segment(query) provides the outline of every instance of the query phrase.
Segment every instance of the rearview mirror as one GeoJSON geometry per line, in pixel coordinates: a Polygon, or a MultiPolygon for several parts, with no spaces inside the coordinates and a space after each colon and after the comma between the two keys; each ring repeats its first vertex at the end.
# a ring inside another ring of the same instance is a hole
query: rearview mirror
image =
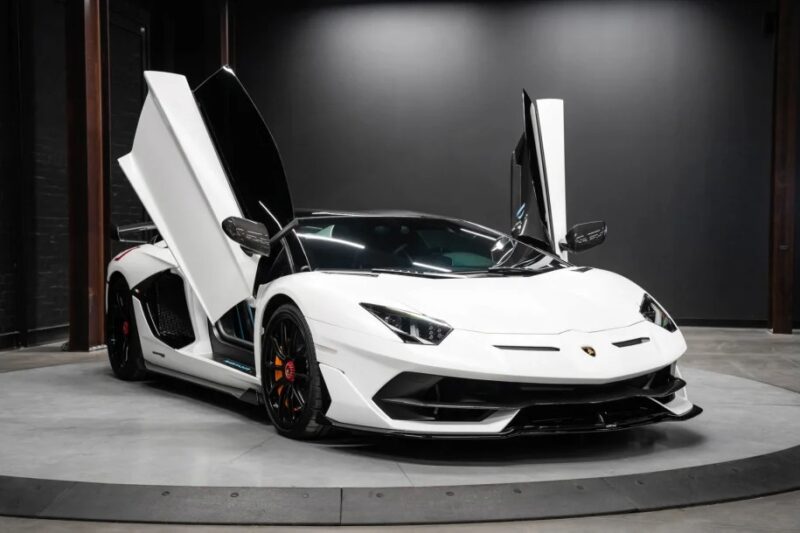
{"type": "Polygon", "coordinates": [[[265,224],[242,218],[236,217],[228,217],[222,223],[222,228],[225,234],[233,241],[241,245],[246,252],[250,252],[267,257],[270,253],[270,240],[265,224]]]}
{"type": "Polygon", "coordinates": [[[607,228],[605,221],[595,221],[574,225],[567,233],[565,237],[565,242],[560,243],[560,250],[576,253],[582,252],[601,244],[606,240],[607,228]]]}

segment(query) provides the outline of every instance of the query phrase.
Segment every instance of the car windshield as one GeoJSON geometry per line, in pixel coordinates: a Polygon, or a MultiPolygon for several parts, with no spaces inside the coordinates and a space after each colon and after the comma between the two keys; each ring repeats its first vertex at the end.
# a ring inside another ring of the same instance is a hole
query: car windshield
{"type": "Polygon", "coordinates": [[[378,271],[385,270],[413,273],[438,274],[493,273],[499,275],[512,273],[533,274],[567,266],[560,258],[510,237],[478,225],[447,219],[422,217],[370,216],[319,216],[299,219],[296,232],[302,243],[312,268],[316,270],[355,270],[378,271]]]}

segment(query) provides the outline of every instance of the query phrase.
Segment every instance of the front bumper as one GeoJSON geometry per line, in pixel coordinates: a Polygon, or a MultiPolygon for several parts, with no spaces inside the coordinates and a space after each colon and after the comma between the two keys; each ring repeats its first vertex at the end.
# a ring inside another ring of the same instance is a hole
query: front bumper
{"type": "Polygon", "coordinates": [[[605,426],[599,426],[595,424],[579,427],[574,425],[570,428],[551,429],[543,430],[538,427],[517,426],[513,424],[497,433],[469,433],[413,432],[397,429],[387,429],[371,428],[350,424],[331,421],[331,425],[354,432],[369,434],[378,434],[421,439],[440,440],[449,440],[498,439],[549,434],[554,435],[564,434],[595,433],[616,431],[638,427],[666,421],[684,421],[693,418],[702,413],[703,409],[698,406],[693,406],[686,414],[680,416],[665,412],[645,417],[632,417],[623,422],[605,426]]]}
{"type": "Polygon", "coordinates": [[[686,347],[681,333],[671,333],[645,321],[628,327],[596,332],[569,331],[558,335],[504,335],[455,330],[440,346],[422,346],[309,320],[317,351],[317,357],[332,400],[325,416],[336,426],[414,436],[499,437],[523,434],[608,431],[668,420],[686,420],[702,411],[689,402],[676,362],[686,347]],[[403,381],[402,376],[417,376],[419,384],[415,389],[414,379],[403,381]],[[585,348],[592,347],[593,357],[585,348]]]}

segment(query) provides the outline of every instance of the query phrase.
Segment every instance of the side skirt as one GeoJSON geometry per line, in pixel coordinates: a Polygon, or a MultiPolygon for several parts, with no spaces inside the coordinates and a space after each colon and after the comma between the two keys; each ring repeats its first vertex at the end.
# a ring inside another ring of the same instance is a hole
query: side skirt
{"type": "Polygon", "coordinates": [[[228,394],[233,396],[240,400],[253,405],[259,405],[260,391],[254,388],[243,389],[239,389],[216,383],[194,376],[171,369],[146,361],[145,364],[147,370],[159,374],[164,375],[192,383],[228,394]]]}

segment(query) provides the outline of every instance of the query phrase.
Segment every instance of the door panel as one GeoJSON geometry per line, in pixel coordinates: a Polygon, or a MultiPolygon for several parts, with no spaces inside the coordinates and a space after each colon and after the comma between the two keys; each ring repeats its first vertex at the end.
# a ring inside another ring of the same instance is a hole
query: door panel
{"type": "Polygon", "coordinates": [[[565,237],[567,230],[566,209],[564,131],[563,108],[563,100],[551,99],[535,101],[538,116],[541,156],[544,180],[546,184],[545,190],[548,196],[549,218],[548,222],[550,232],[549,237],[555,249],[553,251],[566,259],[567,252],[560,252],[558,245],[565,237]]]}
{"type": "Polygon", "coordinates": [[[119,159],[120,166],[155,223],[211,321],[215,322],[232,307],[250,295],[255,274],[255,260],[247,255],[221,231],[221,221],[230,216],[243,216],[186,80],[180,75],[150,71],[144,74],[149,92],[142,110],[131,153],[119,159]]]}
{"type": "Polygon", "coordinates": [[[512,233],[566,259],[566,252],[561,253],[558,244],[566,234],[566,217],[563,106],[563,100],[550,99],[533,101],[523,90],[523,106],[524,132],[515,150],[515,162],[521,167],[520,204],[516,210],[512,233]]]}

